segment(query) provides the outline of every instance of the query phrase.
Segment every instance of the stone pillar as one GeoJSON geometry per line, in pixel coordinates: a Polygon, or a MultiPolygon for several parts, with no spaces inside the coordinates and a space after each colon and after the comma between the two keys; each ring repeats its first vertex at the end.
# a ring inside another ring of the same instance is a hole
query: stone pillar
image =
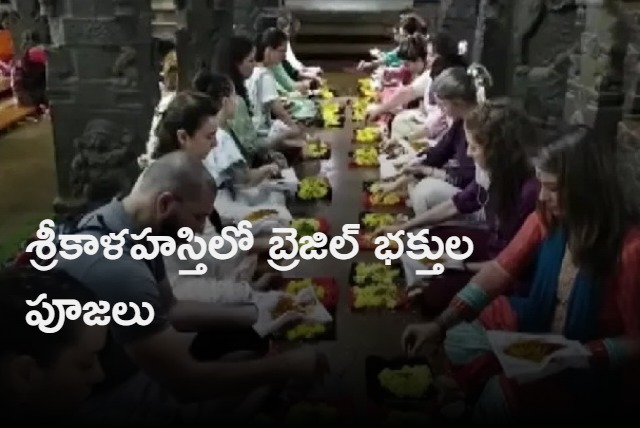
{"type": "Polygon", "coordinates": [[[474,46],[479,6],[480,0],[441,0],[440,4],[439,21],[439,28],[443,31],[447,32],[457,39],[467,41],[470,48],[474,46]]]}
{"type": "Polygon", "coordinates": [[[177,52],[179,68],[179,84],[181,89],[187,89],[191,87],[191,80],[200,69],[210,69],[219,43],[233,34],[233,0],[175,0],[176,9],[178,20],[178,31],[176,32],[177,52]]]}
{"type": "Polygon", "coordinates": [[[585,28],[582,35],[580,55],[577,62],[577,73],[569,78],[565,109],[565,120],[571,123],[584,123],[590,125],[601,135],[613,144],[615,140],[610,136],[615,135],[619,122],[622,118],[622,111],[624,99],[623,83],[624,63],[628,42],[628,32],[620,18],[619,0],[599,0],[586,2],[585,28]]]}
{"type": "Polygon", "coordinates": [[[640,212],[640,1],[635,0],[624,3],[620,12],[622,23],[630,38],[625,59],[624,86],[625,100],[623,106],[623,117],[618,126],[617,147],[618,164],[620,176],[627,199],[634,212],[640,212]]]}
{"type": "Polygon", "coordinates": [[[511,41],[513,29],[514,0],[481,0],[479,10],[472,54],[472,61],[483,64],[493,77],[493,86],[487,92],[488,97],[504,96],[508,94],[512,74],[511,51],[512,46],[511,41]]]}
{"type": "Polygon", "coordinates": [[[534,121],[542,128],[553,127],[563,121],[564,107],[567,88],[567,78],[572,62],[572,57],[580,42],[581,28],[576,0],[514,0],[513,43],[510,56],[513,63],[514,74],[510,92],[510,96],[527,111],[534,121]]]}
{"type": "Polygon", "coordinates": [[[43,12],[48,16],[53,43],[48,49],[48,90],[53,128],[58,187],[58,196],[55,206],[58,212],[70,212],[88,203],[98,203],[128,191],[140,172],[137,163],[137,157],[144,152],[153,112],[159,98],[158,72],[152,53],[151,24],[152,15],[149,0],[40,0],[43,12]]]}
{"type": "Polygon", "coordinates": [[[260,10],[257,4],[256,0],[235,0],[234,5],[234,32],[252,36],[255,36],[255,24],[259,16],[260,10]]]}

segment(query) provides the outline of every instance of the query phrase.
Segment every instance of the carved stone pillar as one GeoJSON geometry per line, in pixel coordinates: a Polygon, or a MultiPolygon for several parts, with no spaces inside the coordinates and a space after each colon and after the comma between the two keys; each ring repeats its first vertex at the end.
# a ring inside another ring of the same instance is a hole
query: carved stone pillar
{"type": "Polygon", "coordinates": [[[589,125],[613,144],[615,139],[610,137],[615,135],[618,124],[622,117],[622,109],[624,100],[623,83],[624,61],[628,43],[628,32],[621,19],[619,1],[615,0],[586,1],[585,28],[582,34],[580,55],[577,64],[577,73],[569,77],[565,109],[565,119],[571,123],[584,123],[589,125]]]}
{"type": "Polygon", "coordinates": [[[579,46],[582,29],[575,0],[514,0],[513,44],[511,54],[514,68],[513,81],[510,92],[511,97],[526,110],[535,121],[543,128],[553,127],[563,121],[564,107],[567,88],[567,77],[572,64],[572,57],[579,46]]]}
{"type": "Polygon", "coordinates": [[[48,89],[53,127],[58,187],[56,207],[59,212],[68,212],[85,204],[106,201],[119,193],[127,192],[140,172],[137,163],[137,157],[144,152],[153,112],[159,98],[158,72],[152,53],[151,24],[152,15],[149,0],[40,0],[43,12],[48,16],[51,30],[52,44],[48,49],[48,89]]]}
{"type": "Polygon", "coordinates": [[[234,0],[234,28],[235,32],[253,36],[255,32],[255,23],[258,18],[260,10],[256,0],[234,0]]]}
{"type": "Polygon", "coordinates": [[[176,10],[178,18],[178,31],[176,32],[177,52],[179,68],[179,84],[181,89],[190,89],[192,77],[201,69],[210,69],[219,43],[233,34],[233,11],[234,7],[233,0],[175,0],[176,10]]]}
{"type": "Polygon", "coordinates": [[[627,199],[631,207],[636,213],[640,211],[640,0],[626,2],[623,6],[620,14],[625,30],[630,37],[625,60],[624,86],[625,100],[623,106],[623,118],[618,127],[617,150],[618,162],[620,176],[627,199]]]}
{"type": "Polygon", "coordinates": [[[486,94],[491,97],[496,96],[506,96],[508,92],[512,73],[511,52],[512,45],[511,40],[513,29],[514,0],[481,0],[478,15],[474,46],[472,56],[473,61],[483,64],[491,74],[493,78],[493,85],[486,94]]]}
{"type": "Polygon", "coordinates": [[[469,47],[474,46],[479,6],[480,0],[441,0],[440,5],[439,21],[439,26],[442,30],[447,32],[459,40],[463,40],[467,41],[469,47]]]}

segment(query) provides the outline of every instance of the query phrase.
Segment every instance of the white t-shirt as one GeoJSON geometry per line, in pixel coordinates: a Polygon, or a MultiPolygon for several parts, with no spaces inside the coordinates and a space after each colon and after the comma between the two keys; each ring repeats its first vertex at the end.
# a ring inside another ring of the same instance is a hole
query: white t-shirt
{"type": "Polygon", "coordinates": [[[415,98],[423,97],[424,105],[428,105],[429,101],[429,90],[432,80],[430,76],[430,70],[427,70],[413,80],[410,85],[411,88],[414,93],[415,98]]]}
{"type": "Polygon", "coordinates": [[[249,99],[254,109],[253,122],[259,134],[265,135],[269,130],[271,126],[271,116],[268,108],[268,104],[278,99],[277,83],[271,71],[263,66],[256,66],[253,71],[252,75],[244,82],[248,92],[249,99]]]}
{"type": "Polygon", "coordinates": [[[230,178],[229,169],[239,166],[246,166],[246,161],[238,148],[234,139],[225,129],[218,128],[216,135],[217,145],[208,154],[204,161],[204,165],[219,185],[230,178]]]}
{"type": "Polygon", "coordinates": [[[301,71],[304,67],[304,66],[297,58],[294,53],[290,42],[287,43],[287,48],[286,59],[292,67],[298,71],[301,71]]]}

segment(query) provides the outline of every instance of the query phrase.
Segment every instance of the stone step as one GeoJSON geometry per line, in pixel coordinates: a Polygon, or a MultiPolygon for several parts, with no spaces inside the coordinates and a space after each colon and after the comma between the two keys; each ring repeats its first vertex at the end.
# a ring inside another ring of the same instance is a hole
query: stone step
{"type": "Polygon", "coordinates": [[[329,54],[334,53],[338,55],[361,55],[366,56],[370,49],[377,47],[382,50],[391,49],[393,44],[356,43],[345,43],[341,44],[331,43],[304,43],[300,44],[296,44],[295,49],[296,55],[303,55],[307,57],[317,53],[320,54],[329,54]]]}
{"type": "Polygon", "coordinates": [[[357,12],[366,13],[372,11],[399,12],[413,7],[414,0],[320,0],[284,0],[283,2],[285,7],[295,12],[309,11],[316,12],[357,12]]]}
{"type": "Polygon", "coordinates": [[[308,37],[323,36],[334,36],[338,37],[347,36],[377,36],[381,34],[391,35],[392,27],[391,25],[380,24],[376,23],[352,25],[337,25],[334,23],[317,23],[305,21],[297,38],[308,36],[308,37]]]}

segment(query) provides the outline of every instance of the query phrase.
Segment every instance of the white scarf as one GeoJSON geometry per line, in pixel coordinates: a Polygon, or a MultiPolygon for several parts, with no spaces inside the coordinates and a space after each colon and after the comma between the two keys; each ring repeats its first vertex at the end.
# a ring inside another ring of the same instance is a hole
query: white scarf
{"type": "Polygon", "coordinates": [[[491,182],[490,179],[488,172],[485,169],[481,168],[476,162],[475,167],[475,180],[477,184],[481,187],[486,190],[488,190],[491,182]]]}

